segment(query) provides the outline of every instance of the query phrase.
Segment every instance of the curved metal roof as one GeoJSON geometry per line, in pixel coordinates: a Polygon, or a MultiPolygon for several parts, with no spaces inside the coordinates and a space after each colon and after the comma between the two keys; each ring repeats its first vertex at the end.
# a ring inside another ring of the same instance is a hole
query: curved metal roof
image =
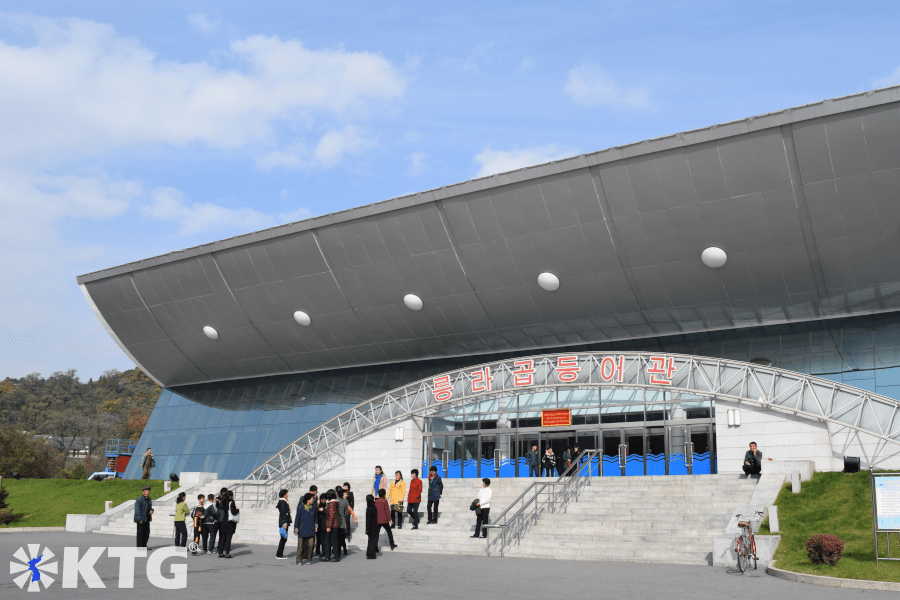
{"type": "Polygon", "coordinates": [[[900,301],[900,143],[900,86],[787,110],[480,179],[286,225],[77,277],[85,295],[113,338],[147,374],[165,386],[266,375],[604,341],[897,310],[900,301]],[[704,266],[699,255],[710,245],[726,250],[728,262],[718,270],[704,266]],[[562,283],[556,292],[543,291],[536,281],[541,272],[555,273],[562,283]],[[425,302],[421,311],[408,310],[402,298],[412,292],[425,302]],[[303,327],[292,318],[298,309],[311,316],[311,326],[303,327]],[[217,329],[220,338],[211,341],[202,332],[204,325],[217,329]]]}

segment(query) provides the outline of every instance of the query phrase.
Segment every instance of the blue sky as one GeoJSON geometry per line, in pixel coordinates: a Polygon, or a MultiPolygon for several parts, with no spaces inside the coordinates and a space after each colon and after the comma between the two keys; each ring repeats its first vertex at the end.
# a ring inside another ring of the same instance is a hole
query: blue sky
{"type": "Polygon", "coordinates": [[[141,3],[5,1],[0,20],[0,378],[76,368],[83,379],[133,365],[105,333],[76,286],[75,275],[263,228],[541,162],[900,83],[900,51],[896,42],[900,4],[667,2],[509,3],[458,2],[438,7],[416,3],[228,2],[141,3]]]}

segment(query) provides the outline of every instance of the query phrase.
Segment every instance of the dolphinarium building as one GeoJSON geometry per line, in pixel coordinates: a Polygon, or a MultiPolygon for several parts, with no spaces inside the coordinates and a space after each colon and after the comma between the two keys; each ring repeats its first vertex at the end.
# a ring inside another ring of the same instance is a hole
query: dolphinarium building
{"type": "MultiPolygon", "coordinates": [[[[367,477],[376,463],[403,470],[437,465],[446,478],[527,477],[526,452],[535,444],[562,457],[568,448],[598,449],[592,466],[598,477],[739,473],[748,442],[756,441],[767,457],[812,462],[818,471],[841,470],[847,457],[858,457],[862,466],[900,468],[900,89],[892,87],[774,112],[430,190],[178,251],[77,277],[86,299],[120,349],[164,389],[134,452],[153,446],[156,478],[183,471],[216,473],[219,478],[287,482],[310,476],[367,477]]],[[[138,460],[124,474],[140,477],[138,460]]]]}

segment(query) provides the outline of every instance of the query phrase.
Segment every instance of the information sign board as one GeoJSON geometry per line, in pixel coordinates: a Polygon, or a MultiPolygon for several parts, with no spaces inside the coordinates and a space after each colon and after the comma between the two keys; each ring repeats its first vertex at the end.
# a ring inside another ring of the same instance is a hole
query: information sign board
{"type": "Polygon", "coordinates": [[[876,476],[874,480],[874,490],[878,530],[900,530],[900,476],[876,476]]]}
{"type": "Polygon", "coordinates": [[[543,410],[541,413],[541,423],[543,427],[556,426],[571,426],[571,409],[557,409],[555,410],[543,410]]]}

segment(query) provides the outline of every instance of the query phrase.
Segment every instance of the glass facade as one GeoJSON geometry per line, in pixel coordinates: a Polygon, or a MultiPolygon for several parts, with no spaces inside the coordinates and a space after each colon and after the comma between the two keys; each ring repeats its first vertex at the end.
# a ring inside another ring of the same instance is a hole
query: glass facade
{"type": "MultiPolygon", "coordinates": [[[[364,400],[400,386],[450,370],[495,359],[578,350],[615,351],[659,351],[761,363],[842,382],[900,400],[900,312],[877,315],[663,337],[476,356],[184,386],[163,390],[136,449],[137,457],[150,445],[157,461],[152,477],[167,477],[170,472],[193,471],[217,472],[221,478],[243,478],[277,451],[307,431],[364,400]]],[[[540,425],[540,409],[552,402],[546,394],[514,397],[515,411],[501,400],[490,400],[495,404],[467,407],[473,418],[446,415],[440,427],[460,427],[461,462],[468,447],[477,473],[483,453],[479,436],[492,428],[497,430],[495,445],[522,443],[498,432],[515,424],[516,435],[540,425]]],[[[584,406],[585,397],[575,390],[563,396],[551,392],[555,406],[573,409],[573,425],[623,423],[618,444],[629,444],[627,429],[640,416],[648,427],[660,416],[652,402],[613,402],[584,406]]],[[[646,437],[641,437],[649,452],[669,438],[646,437]]],[[[125,470],[128,478],[141,477],[138,459],[125,470]]],[[[504,462],[505,472],[517,470],[510,451],[504,462]]],[[[470,463],[466,476],[476,476],[470,463]]]]}
{"type": "Polygon", "coordinates": [[[577,443],[578,451],[601,449],[603,454],[581,468],[603,476],[629,476],[715,473],[715,405],[711,398],[678,392],[590,387],[582,389],[565,388],[492,399],[446,410],[426,419],[426,432],[423,449],[423,472],[435,465],[445,478],[557,476],[570,467],[577,443]],[[571,425],[542,428],[541,411],[570,410],[571,425]],[[538,473],[529,468],[527,454],[534,444],[541,458],[551,448],[555,458],[542,464],[538,473]]]}

